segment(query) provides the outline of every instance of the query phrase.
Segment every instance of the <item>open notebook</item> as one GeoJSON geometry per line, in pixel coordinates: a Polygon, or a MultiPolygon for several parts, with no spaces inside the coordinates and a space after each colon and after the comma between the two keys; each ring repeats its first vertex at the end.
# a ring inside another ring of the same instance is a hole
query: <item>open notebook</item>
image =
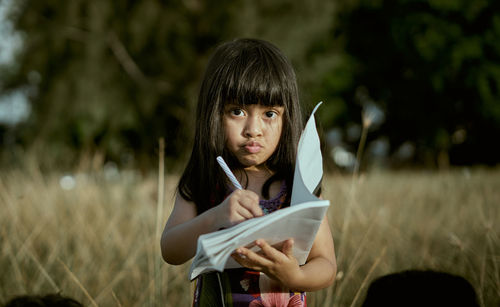
{"type": "MultiPolygon", "coordinates": [[[[323,175],[322,158],[320,147],[320,141],[317,133],[314,115],[321,102],[315,107],[308,121],[299,141],[290,207],[284,208],[264,216],[248,220],[229,228],[202,235],[198,238],[197,251],[190,268],[189,277],[191,281],[203,273],[213,271],[222,271],[226,268],[235,268],[242,267],[230,256],[239,246],[246,246],[260,238],[265,240],[272,245],[290,238],[294,238],[294,245],[293,252],[299,263],[304,265],[321,222],[330,204],[329,200],[321,200],[312,193],[320,183],[323,175]]],[[[253,247],[257,251],[259,247],[253,247]]]]}

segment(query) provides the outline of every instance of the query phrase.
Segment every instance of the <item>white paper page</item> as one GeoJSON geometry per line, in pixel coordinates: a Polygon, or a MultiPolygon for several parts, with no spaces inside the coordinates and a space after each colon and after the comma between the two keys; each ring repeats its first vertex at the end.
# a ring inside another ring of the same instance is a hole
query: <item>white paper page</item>
{"type": "Polygon", "coordinates": [[[291,206],[304,202],[316,200],[318,199],[312,194],[320,182],[323,174],[322,158],[319,137],[317,133],[314,115],[316,111],[323,102],[319,102],[314,108],[299,141],[298,147],[297,158],[295,169],[293,187],[291,201],[291,206]]]}
{"type": "MultiPolygon", "coordinates": [[[[316,232],[329,205],[329,201],[317,201],[314,203],[300,204],[311,209],[304,215],[305,211],[288,216],[276,222],[270,223],[263,228],[259,229],[252,233],[252,237],[257,238],[266,238],[266,242],[271,245],[279,243],[290,238],[294,238],[294,244],[293,253],[300,265],[305,263],[316,234],[316,232]]],[[[245,246],[255,241],[248,237],[244,237],[236,242],[236,248],[240,246],[245,246]]],[[[238,263],[229,257],[225,268],[234,268],[241,267],[238,263]]],[[[261,249],[255,246],[252,251],[258,251],[261,249]]]]}
{"type": "Polygon", "coordinates": [[[241,246],[245,246],[253,242],[259,238],[265,238],[268,243],[272,245],[293,237],[295,242],[293,251],[295,256],[300,264],[304,264],[306,260],[314,239],[316,232],[329,205],[329,200],[318,200],[311,203],[306,203],[276,211],[272,214],[257,218],[251,219],[244,223],[255,224],[245,232],[223,243],[219,246],[213,246],[213,251],[204,244],[204,235],[200,236],[198,246],[203,252],[198,251],[191,267],[190,276],[191,280],[202,273],[215,270],[221,271],[225,268],[231,268],[242,267],[229,256],[235,249],[241,246]],[[213,255],[208,257],[204,255],[213,255]]]}

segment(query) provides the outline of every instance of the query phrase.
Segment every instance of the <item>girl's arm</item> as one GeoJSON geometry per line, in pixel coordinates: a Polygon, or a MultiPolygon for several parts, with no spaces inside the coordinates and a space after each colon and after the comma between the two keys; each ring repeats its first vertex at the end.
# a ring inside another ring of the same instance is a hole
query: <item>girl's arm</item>
{"type": "Polygon", "coordinates": [[[293,244],[293,240],[290,239],[285,242],[281,251],[271,246],[263,240],[257,240],[255,243],[262,249],[258,254],[246,248],[238,248],[233,256],[234,259],[244,266],[255,270],[262,271],[271,278],[276,280],[291,290],[302,291],[315,291],[330,286],[334,281],[337,269],[333,241],[327,217],[325,216],[319,228],[306,262],[307,263],[300,267],[292,252],[293,244]]]}
{"type": "Polygon", "coordinates": [[[194,256],[196,249],[197,239],[199,235],[215,230],[211,225],[214,225],[214,217],[209,210],[198,216],[196,214],[196,208],[193,202],[187,201],[178,194],[175,201],[173,210],[167,222],[161,237],[161,251],[164,260],[171,264],[182,264],[194,256]]]}
{"type": "Polygon", "coordinates": [[[325,216],[321,224],[305,265],[300,267],[301,272],[293,282],[290,282],[290,288],[300,289],[303,291],[315,291],[332,285],[335,279],[337,267],[334,248],[334,244],[327,217],[325,216]]]}
{"type": "Polygon", "coordinates": [[[173,210],[167,222],[161,237],[161,251],[164,260],[171,264],[183,264],[194,256],[196,252],[197,239],[200,235],[218,230],[218,229],[232,226],[247,219],[262,215],[262,210],[258,204],[259,198],[257,194],[251,191],[245,190],[236,190],[231,194],[220,204],[198,215],[195,204],[182,198],[179,194],[176,197],[173,210]]]}

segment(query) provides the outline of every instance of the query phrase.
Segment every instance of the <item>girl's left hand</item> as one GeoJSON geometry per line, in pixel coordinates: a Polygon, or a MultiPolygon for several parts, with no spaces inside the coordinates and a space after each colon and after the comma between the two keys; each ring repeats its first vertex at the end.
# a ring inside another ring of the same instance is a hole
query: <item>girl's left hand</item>
{"type": "Polygon", "coordinates": [[[285,240],[281,251],[270,245],[264,239],[259,239],[255,241],[255,245],[259,246],[262,250],[257,253],[247,248],[243,247],[238,248],[232,256],[239,264],[250,269],[263,272],[271,278],[280,282],[284,285],[293,290],[294,281],[300,278],[301,270],[297,260],[293,255],[293,239],[285,240]]]}

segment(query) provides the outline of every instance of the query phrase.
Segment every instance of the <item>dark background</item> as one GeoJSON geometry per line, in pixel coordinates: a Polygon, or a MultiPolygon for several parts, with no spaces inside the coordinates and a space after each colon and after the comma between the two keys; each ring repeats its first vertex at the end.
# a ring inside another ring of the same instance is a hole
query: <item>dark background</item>
{"type": "Polygon", "coordinates": [[[31,110],[26,118],[17,122],[0,122],[0,168],[22,165],[26,155],[35,156],[42,168],[73,168],[85,158],[99,156],[102,163],[111,162],[120,167],[147,170],[157,165],[159,138],[165,137],[167,170],[181,169],[190,152],[197,91],[208,56],[219,43],[238,37],[253,37],[268,40],[278,46],[292,61],[297,73],[305,116],[318,101],[324,101],[318,118],[326,148],[324,154],[332,168],[350,170],[362,135],[364,118],[373,120],[366,127],[367,137],[362,168],[394,168],[409,167],[445,169],[451,166],[496,165],[500,160],[500,16],[500,2],[495,0],[438,0],[416,1],[407,0],[307,1],[258,0],[254,1],[178,1],[26,0],[11,2],[7,23],[23,41],[13,59],[0,65],[0,104],[17,91],[25,94],[31,110]]]}

